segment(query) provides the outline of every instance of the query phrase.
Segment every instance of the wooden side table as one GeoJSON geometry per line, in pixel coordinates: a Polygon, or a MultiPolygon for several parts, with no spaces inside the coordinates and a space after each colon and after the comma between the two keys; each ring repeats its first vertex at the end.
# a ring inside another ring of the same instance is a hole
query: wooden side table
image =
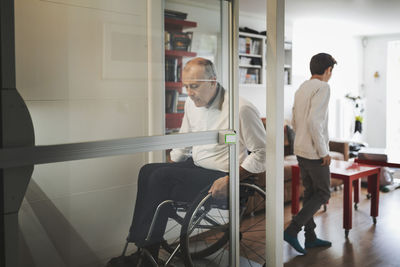
{"type": "MultiPolygon", "coordinates": [[[[332,160],[330,167],[331,177],[334,178],[340,179],[344,182],[343,205],[343,227],[345,230],[345,237],[348,238],[349,231],[352,227],[352,189],[354,189],[354,206],[356,210],[359,202],[359,179],[368,176],[368,190],[371,194],[371,205],[370,214],[373,219],[373,223],[376,224],[376,217],[378,216],[379,202],[379,183],[380,167],[374,166],[370,166],[344,161],[336,160],[332,160]]],[[[300,169],[298,165],[292,165],[292,203],[291,210],[294,217],[299,211],[299,197],[300,175],[300,169]]]]}

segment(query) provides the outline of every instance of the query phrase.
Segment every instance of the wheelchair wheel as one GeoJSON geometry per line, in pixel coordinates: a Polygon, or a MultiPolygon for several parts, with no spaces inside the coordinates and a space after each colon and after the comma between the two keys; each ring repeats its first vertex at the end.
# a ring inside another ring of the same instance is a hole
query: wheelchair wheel
{"type": "Polygon", "coordinates": [[[241,183],[240,188],[241,213],[240,232],[240,256],[248,263],[247,266],[260,266],[255,263],[262,265],[266,263],[265,250],[266,228],[265,205],[265,190],[253,184],[241,183]]]}
{"type": "MultiPolygon", "coordinates": [[[[201,195],[194,201],[192,206],[188,211],[182,226],[181,239],[181,249],[183,258],[186,266],[194,266],[193,261],[203,258],[204,263],[210,266],[219,266],[223,263],[226,265],[229,253],[228,247],[229,235],[229,213],[227,201],[219,201],[214,199],[209,195],[201,195]]],[[[256,263],[265,264],[265,214],[264,210],[265,196],[265,191],[259,187],[253,184],[241,183],[240,188],[240,205],[241,209],[240,214],[240,249],[241,256],[249,261],[249,266],[256,266],[256,263]]]]}

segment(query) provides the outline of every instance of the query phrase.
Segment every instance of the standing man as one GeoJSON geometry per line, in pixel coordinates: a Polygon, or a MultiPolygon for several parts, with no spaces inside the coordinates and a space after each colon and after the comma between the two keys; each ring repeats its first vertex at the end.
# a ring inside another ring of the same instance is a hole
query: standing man
{"type": "Polygon", "coordinates": [[[326,204],[330,197],[330,172],[329,167],[331,160],[329,153],[328,120],[328,107],[330,95],[330,88],[327,82],[331,78],[333,66],[337,63],[331,55],[324,53],[320,53],[313,56],[310,63],[311,78],[303,83],[296,92],[293,109],[292,122],[293,128],[296,134],[294,142],[294,153],[297,157],[300,169],[301,176],[305,189],[303,203],[303,207],[300,211],[292,220],[290,224],[284,232],[284,240],[290,244],[294,249],[303,254],[306,254],[306,249],[316,247],[327,247],[331,246],[331,242],[319,239],[315,233],[316,224],[313,219],[313,215],[320,209],[321,205],[326,204]],[[303,226],[305,231],[305,249],[299,244],[297,236],[303,226]]]}
{"type": "MultiPolygon", "coordinates": [[[[127,241],[135,243],[139,251],[130,256],[114,258],[110,261],[108,266],[115,266],[120,262],[128,263],[132,267],[136,266],[141,255],[140,249],[146,249],[157,260],[160,246],[166,227],[169,209],[161,209],[150,241],[145,240],[157,206],[165,200],[192,202],[202,190],[207,190],[214,197],[220,198],[227,197],[229,178],[229,146],[220,144],[209,144],[171,150],[171,163],[158,163],[146,164],[141,168],[138,179],[138,189],[133,218],[127,241]]],[[[217,81],[214,64],[209,60],[202,58],[191,59],[185,66],[182,75],[182,82],[188,93],[188,98],[185,104],[185,112],[181,126],[180,133],[216,130],[224,130],[229,128],[229,98],[227,92],[217,81]]],[[[258,112],[254,106],[244,99],[239,99],[239,123],[240,135],[238,136],[239,144],[240,180],[265,171],[266,137],[265,130],[258,112]]],[[[145,266],[152,265],[145,259],[145,266]]]]}

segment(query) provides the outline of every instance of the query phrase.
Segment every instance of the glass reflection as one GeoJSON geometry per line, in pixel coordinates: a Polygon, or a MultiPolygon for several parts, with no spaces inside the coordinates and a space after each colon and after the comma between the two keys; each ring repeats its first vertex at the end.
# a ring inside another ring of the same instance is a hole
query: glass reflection
{"type": "MultiPolygon", "coordinates": [[[[46,0],[40,1],[18,0],[15,4],[15,28],[17,88],[27,105],[33,120],[37,145],[43,145],[112,139],[148,135],[149,108],[148,93],[149,89],[161,91],[163,86],[160,80],[157,89],[157,80],[153,78],[150,86],[148,67],[158,63],[160,75],[152,71],[152,77],[157,77],[162,75],[161,58],[153,57],[151,63],[147,55],[154,52],[149,44],[154,36],[161,36],[163,31],[147,24],[147,14],[157,10],[149,10],[145,0],[123,1],[113,4],[102,1],[76,1],[60,0],[50,1],[46,0]],[[146,30],[151,30],[155,35],[149,37],[146,30]]],[[[154,116],[162,117],[162,111],[154,116]]],[[[163,13],[160,6],[159,17],[163,13]]]]}

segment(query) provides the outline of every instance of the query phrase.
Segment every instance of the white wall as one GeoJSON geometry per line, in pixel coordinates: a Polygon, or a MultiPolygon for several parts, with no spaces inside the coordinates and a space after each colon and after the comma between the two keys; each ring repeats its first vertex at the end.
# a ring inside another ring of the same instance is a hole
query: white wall
{"type": "MultiPolygon", "coordinates": [[[[313,54],[321,52],[331,53],[339,63],[335,68],[333,76],[330,82],[331,87],[330,116],[330,137],[335,138],[349,139],[352,137],[354,120],[353,108],[352,104],[343,97],[348,93],[358,95],[361,86],[362,70],[362,53],[361,38],[355,36],[350,32],[346,32],[344,25],[339,21],[321,21],[315,20],[296,20],[292,22],[287,21],[285,27],[285,39],[292,42],[292,84],[284,87],[284,119],[290,122],[295,90],[306,80],[310,78],[309,66],[309,62],[313,54]]],[[[240,95],[254,104],[260,111],[263,117],[265,116],[266,104],[266,89],[262,87],[248,87],[244,86],[240,88],[240,95]]],[[[265,17],[259,17],[244,12],[240,13],[239,23],[240,27],[249,27],[259,31],[265,30],[265,17]]]]}
{"type": "Polygon", "coordinates": [[[285,116],[292,113],[290,110],[293,102],[294,94],[303,81],[310,78],[309,61],[313,55],[322,52],[330,53],[337,60],[338,64],[334,68],[332,77],[329,83],[331,87],[331,97],[329,109],[329,130],[331,138],[343,138],[347,139],[351,137],[351,124],[354,118],[351,107],[347,103],[344,97],[347,93],[358,94],[361,84],[361,75],[362,53],[361,38],[355,36],[350,32],[345,31],[346,27],[339,21],[315,20],[298,20],[294,22],[293,29],[293,86],[285,91],[285,116]]]}
{"type": "MultiPolygon", "coordinates": [[[[147,1],[143,0],[96,1],[76,0],[72,1],[62,0],[49,1],[31,0],[17,0],[15,4],[16,40],[16,62],[17,88],[26,102],[33,119],[37,145],[110,139],[148,135],[149,126],[148,111],[148,93],[149,89],[148,54],[147,1]]],[[[20,266],[38,267],[87,266],[103,266],[109,258],[120,254],[128,232],[136,196],[137,177],[140,167],[148,160],[145,153],[133,155],[84,160],[36,166],[20,214],[21,244],[20,266]]],[[[152,1],[158,18],[162,18],[161,1],[152,1]]],[[[163,84],[154,79],[152,83],[157,94],[162,97],[163,87],[156,88],[155,84],[163,84]]],[[[153,63],[158,64],[162,74],[162,59],[152,57],[153,63]]],[[[163,75],[151,73],[160,80],[163,75]]],[[[153,35],[162,36],[160,29],[153,35]]],[[[160,127],[151,132],[160,131],[160,127]]]]}
{"type": "Polygon", "coordinates": [[[364,91],[366,102],[365,127],[365,141],[372,147],[386,147],[386,90],[387,56],[387,47],[389,41],[400,40],[400,32],[399,34],[376,36],[369,36],[365,37],[364,60],[364,91]],[[379,78],[374,77],[375,72],[379,72],[379,78]]]}
{"type": "MultiPolygon", "coordinates": [[[[293,85],[285,86],[284,105],[284,119],[291,119],[291,108],[293,104],[294,93],[302,82],[310,77],[309,68],[309,61],[312,55],[321,52],[331,53],[338,62],[330,82],[331,87],[330,116],[330,136],[334,138],[351,139],[354,131],[354,111],[353,104],[343,97],[348,93],[364,97],[365,109],[362,135],[360,140],[367,142],[370,146],[379,147],[386,147],[386,89],[387,41],[400,40],[400,34],[361,37],[353,33],[353,28],[338,20],[312,19],[314,20],[295,20],[292,25],[285,25],[285,35],[287,40],[293,40],[293,85]],[[374,78],[374,74],[378,70],[380,78],[374,78]]],[[[266,95],[265,88],[250,88],[242,87],[240,91],[240,95],[251,101],[261,112],[265,116],[266,95]]],[[[265,28],[265,18],[241,12],[240,17],[240,27],[246,26],[262,32],[265,28]]]]}

